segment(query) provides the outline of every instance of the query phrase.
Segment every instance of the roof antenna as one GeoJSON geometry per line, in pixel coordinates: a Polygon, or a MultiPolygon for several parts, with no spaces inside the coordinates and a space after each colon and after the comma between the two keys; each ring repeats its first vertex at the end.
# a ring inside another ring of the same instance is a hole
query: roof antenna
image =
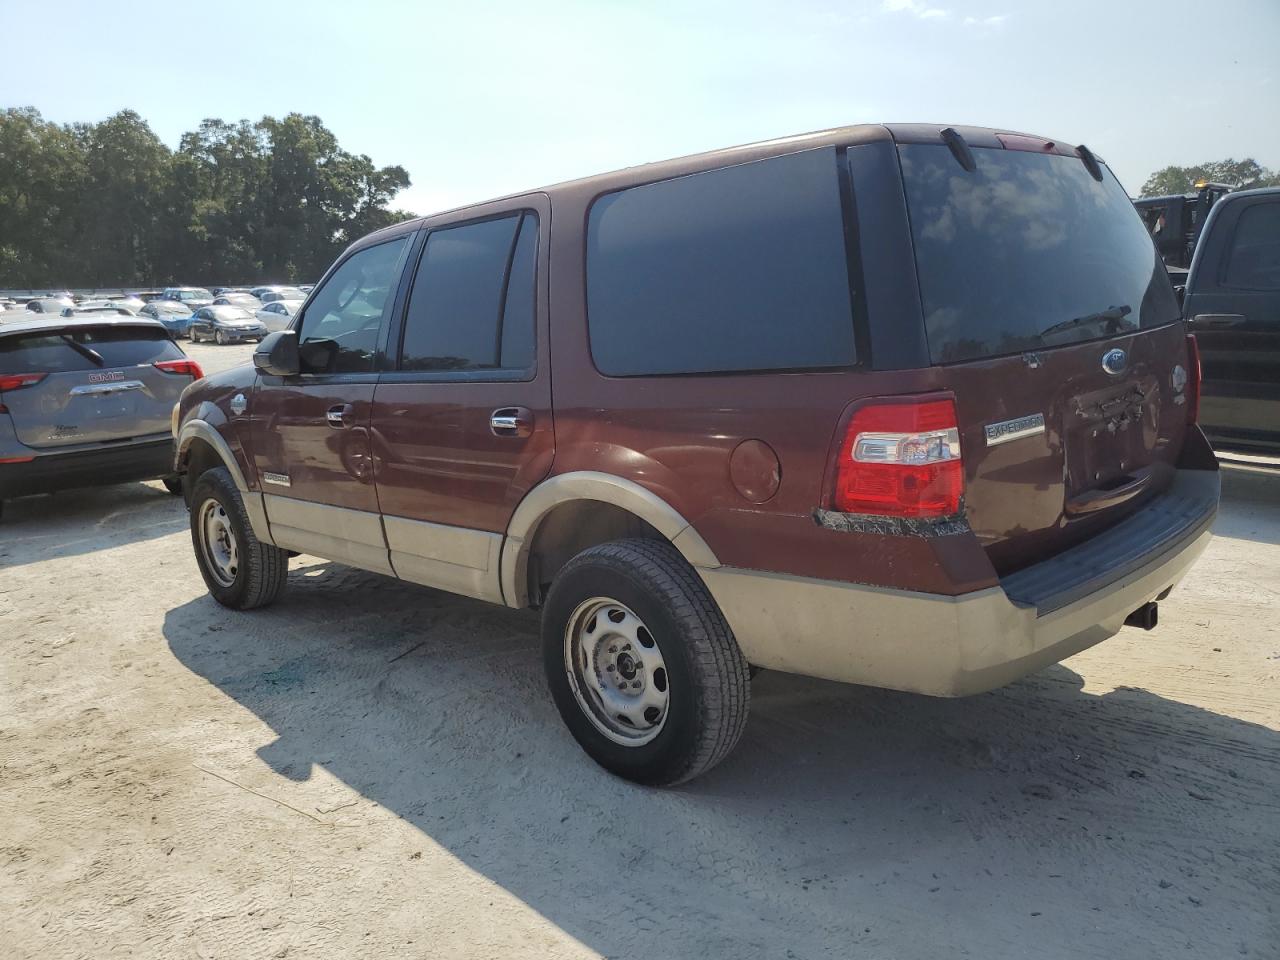
{"type": "Polygon", "coordinates": [[[941,139],[949,148],[954,157],[964,170],[971,172],[976,171],[976,161],[969,146],[960,133],[953,128],[947,127],[940,132],[941,139]]]}
{"type": "Polygon", "coordinates": [[[1103,176],[1100,164],[1098,160],[1091,150],[1086,145],[1079,145],[1076,149],[1078,154],[1084,163],[1089,173],[1096,181],[1103,182],[1103,176]]]}

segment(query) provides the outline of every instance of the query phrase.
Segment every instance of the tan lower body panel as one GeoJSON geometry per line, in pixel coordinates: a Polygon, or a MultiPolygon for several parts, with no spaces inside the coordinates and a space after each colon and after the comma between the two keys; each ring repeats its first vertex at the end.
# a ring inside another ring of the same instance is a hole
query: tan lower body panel
{"type": "Polygon", "coordinates": [[[503,603],[499,573],[499,561],[503,539],[500,534],[390,516],[383,518],[391,564],[396,575],[405,580],[496,603],[503,603]]]}
{"type": "Polygon", "coordinates": [[[273,540],[278,547],[349,564],[379,573],[394,575],[379,514],[316,503],[267,494],[262,497],[273,540]]]}
{"type": "Polygon", "coordinates": [[[727,619],[748,661],[757,666],[827,679],[941,696],[959,696],[988,691],[1070,656],[1117,633],[1128,614],[1178,581],[1208,544],[1211,535],[1206,531],[1172,556],[1159,559],[1099,591],[1050,614],[1037,618],[1035,609],[1014,605],[999,586],[955,597],[800,578],[725,567],[698,570],[727,619]]]}

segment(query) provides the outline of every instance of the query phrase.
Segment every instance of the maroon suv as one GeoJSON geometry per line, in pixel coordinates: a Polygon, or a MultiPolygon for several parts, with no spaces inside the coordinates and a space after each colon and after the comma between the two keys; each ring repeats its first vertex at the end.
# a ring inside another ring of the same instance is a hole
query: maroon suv
{"type": "Polygon", "coordinates": [[[694,777],[726,756],[744,731],[753,666],[948,697],[988,690],[1082,650],[1130,624],[1154,626],[1156,606],[1205,548],[1219,496],[1216,462],[1197,426],[1198,361],[1164,268],[1123,188],[1088,148],[986,129],[866,125],[739,147],[575,181],[398,225],[358,241],[338,259],[287,329],[260,345],[253,364],[193,384],[174,413],[178,469],[186,474],[194,545],[203,576],[217,601],[244,610],[275,601],[286,581],[288,556],[299,551],[516,608],[541,607],[546,678],[566,724],[587,752],[611,771],[644,783],[668,784],[694,777]]]}

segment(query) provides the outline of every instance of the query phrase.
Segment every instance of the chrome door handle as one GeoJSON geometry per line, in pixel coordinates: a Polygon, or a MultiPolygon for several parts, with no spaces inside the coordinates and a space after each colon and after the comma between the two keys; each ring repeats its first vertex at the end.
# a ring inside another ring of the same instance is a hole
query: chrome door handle
{"type": "Polygon", "coordinates": [[[326,419],[329,426],[338,429],[342,429],[350,427],[349,418],[353,412],[353,408],[351,404],[340,404],[329,408],[326,412],[326,419]]]}
{"type": "Polygon", "coordinates": [[[533,431],[533,414],[524,407],[509,407],[494,410],[490,419],[490,429],[495,436],[504,437],[525,438],[531,435],[533,431]]]}

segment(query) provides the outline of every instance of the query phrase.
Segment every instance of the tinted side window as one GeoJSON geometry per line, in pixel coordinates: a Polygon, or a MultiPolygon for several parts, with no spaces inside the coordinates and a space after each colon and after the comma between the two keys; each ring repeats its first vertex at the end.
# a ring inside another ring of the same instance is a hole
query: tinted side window
{"type": "Polygon", "coordinates": [[[849,278],[834,148],[823,148],[631,188],[598,199],[590,210],[587,243],[587,298],[591,351],[601,372],[616,376],[843,366],[855,361],[849,278]]]}
{"type": "Polygon", "coordinates": [[[343,373],[372,371],[379,333],[385,312],[391,308],[410,238],[406,235],[394,240],[363,249],[350,257],[328,278],[306,310],[299,333],[299,348],[303,373],[343,373]]]}
{"type": "Polygon", "coordinates": [[[517,215],[437,230],[429,235],[409,298],[400,368],[404,370],[466,370],[525,369],[533,362],[534,290],[537,218],[532,214],[517,215]]]}
{"type": "Polygon", "coordinates": [[[1241,214],[1234,231],[1224,285],[1259,290],[1280,290],[1280,202],[1250,204],[1241,214]]]}

